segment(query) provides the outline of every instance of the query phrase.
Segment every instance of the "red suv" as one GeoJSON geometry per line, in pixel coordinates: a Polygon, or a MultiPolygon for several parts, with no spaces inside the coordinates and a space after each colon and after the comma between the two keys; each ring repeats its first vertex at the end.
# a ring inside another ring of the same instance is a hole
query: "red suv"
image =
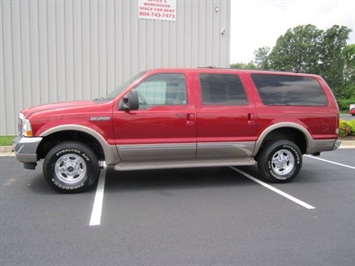
{"type": "Polygon", "coordinates": [[[253,165],[257,163],[262,177],[272,182],[288,182],[297,176],[301,168],[303,154],[319,155],[323,151],[330,151],[336,149],[340,143],[338,139],[339,111],[336,101],[329,87],[320,76],[295,73],[203,68],[196,69],[156,69],[139,73],[107,96],[91,101],[71,102],[43,105],[23,110],[19,115],[19,137],[15,139],[15,150],[17,158],[28,169],[34,169],[38,160],[44,159],[43,173],[50,186],[61,192],[77,192],[88,188],[98,179],[100,168],[104,164],[113,166],[118,171],[168,168],[253,165]]]}

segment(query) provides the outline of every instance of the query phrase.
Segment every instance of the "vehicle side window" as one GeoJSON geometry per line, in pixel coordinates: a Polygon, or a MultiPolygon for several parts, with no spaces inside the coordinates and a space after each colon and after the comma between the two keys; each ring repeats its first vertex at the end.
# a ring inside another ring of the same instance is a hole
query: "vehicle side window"
{"type": "Polygon", "coordinates": [[[152,76],[151,76],[146,79],[136,87],[139,97],[139,110],[144,110],[157,105],[182,105],[187,104],[187,95],[185,78],[185,74],[157,74],[152,76]]]}
{"type": "Polygon", "coordinates": [[[204,105],[247,105],[248,103],[247,97],[242,83],[239,76],[232,74],[200,74],[200,81],[201,89],[202,101],[204,105]]]}
{"type": "Polygon", "coordinates": [[[309,77],[266,74],[252,74],[251,76],[262,100],[265,105],[277,105],[300,106],[327,106],[328,102],[324,92],[317,80],[309,77]]]}

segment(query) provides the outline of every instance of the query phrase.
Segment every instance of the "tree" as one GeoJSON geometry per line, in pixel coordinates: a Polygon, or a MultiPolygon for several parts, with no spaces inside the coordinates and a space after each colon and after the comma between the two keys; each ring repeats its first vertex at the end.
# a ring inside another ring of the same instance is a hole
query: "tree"
{"type": "Polygon", "coordinates": [[[252,61],[246,64],[244,63],[235,63],[230,65],[230,68],[239,69],[255,69],[257,68],[253,62],[252,61]]]}
{"type": "Polygon", "coordinates": [[[355,86],[355,44],[351,44],[346,46],[344,51],[345,63],[345,68],[344,72],[345,82],[349,83],[353,83],[355,86]]]}
{"type": "Polygon", "coordinates": [[[270,69],[269,54],[271,50],[271,48],[266,46],[261,48],[260,48],[254,52],[255,59],[254,61],[256,65],[257,68],[260,69],[268,70],[270,69]]]}
{"type": "Polygon", "coordinates": [[[273,69],[298,72],[308,72],[306,73],[316,72],[320,61],[319,54],[322,31],[317,29],[315,26],[309,24],[305,26],[298,26],[292,29],[287,30],[286,34],[279,37],[274,48],[272,50],[269,57],[270,63],[273,69]]]}
{"type": "Polygon", "coordinates": [[[349,34],[351,30],[344,26],[335,25],[329,29],[325,31],[317,29],[314,25],[308,24],[309,25],[298,26],[292,29],[287,30],[286,34],[279,37],[274,47],[268,57],[270,68],[280,70],[318,74],[324,77],[337,96],[341,95],[342,91],[345,86],[344,73],[346,61],[344,52],[349,34]]]}
{"type": "Polygon", "coordinates": [[[355,44],[350,44],[352,45],[347,45],[344,51],[345,62],[344,77],[345,86],[342,92],[342,96],[343,98],[351,100],[353,102],[355,102],[355,44]]]}
{"type": "Polygon", "coordinates": [[[322,34],[321,45],[319,49],[319,59],[322,63],[319,70],[320,71],[316,73],[322,75],[333,90],[336,95],[340,96],[346,84],[345,85],[344,73],[346,65],[346,58],[345,54],[346,42],[351,31],[348,27],[335,25],[329,29],[322,34]]]}

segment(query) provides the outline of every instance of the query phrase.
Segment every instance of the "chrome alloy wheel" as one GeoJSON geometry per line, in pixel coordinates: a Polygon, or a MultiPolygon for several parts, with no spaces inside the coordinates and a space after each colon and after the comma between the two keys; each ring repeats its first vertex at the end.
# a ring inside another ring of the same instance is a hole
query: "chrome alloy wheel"
{"type": "Polygon", "coordinates": [[[54,168],[57,178],[62,182],[66,184],[71,184],[79,182],[86,176],[87,168],[85,161],[79,156],[76,154],[66,154],[62,156],[57,160],[57,161],[54,168]]]}
{"type": "Polygon", "coordinates": [[[290,173],[294,168],[295,164],[295,160],[294,156],[290,151],[285,149],[281,149],[276,152],[272,157],[272,162],[271,160],[272,168],[273,172],[278,175],[280,179],[283,179],[283,175],[284,176],[290,173]]]}

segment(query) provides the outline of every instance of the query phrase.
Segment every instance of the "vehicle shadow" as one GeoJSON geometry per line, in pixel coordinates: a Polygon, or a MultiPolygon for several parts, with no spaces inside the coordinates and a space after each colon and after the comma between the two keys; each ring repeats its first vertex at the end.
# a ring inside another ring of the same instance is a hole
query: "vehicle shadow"
{"type": "Polygon", "coordinates": [[[109,167],[106,170],[105,193],[116,192],[124,192],[146,190],[177,189],[197,189],[209,187],[214,187],[247,186],[252,186],[253,182],[233,171],[227,167],[195,168],[177,169],[151,170],[129,171],[118,172],[109,167]]]}
{"type": "Polygon", "coordinates": [[[49,194],[47,195],[57,193],[49,186],[44,177],[42,173],[39,173],[35,175],[30,179],[30,182],[28,186],[30,191],[37,194],[45,194],[43,195],[49,194]]]}
{"type": "MultiPolygon", "coordinates": [[[[188,168],[182,169],[145,170],[133,171],[116,171],[111,167],[107,167],[105,172],[101,173],[105,175],[105,193],[109,193],[137,191],[142,191],[170,189],[195,189],[219,187],[229,187],[233,186],[238,187],[254,186],[255,183],[244,176],[227,167],[188,168]]],[[[45,180],[42,173],[38,171],[30,180],[28,186],[31,192],[38,194],[60,194],[51,188],[45,180]]],[[[315,183],[320,181],[315,176],[314,170],[305,168],[292,183],[315,183]]],[[[269,183],[261,177],[256,166],[246,166],[244,167],[237,167],[263,182],[269,183]]],[[[88,189],[80,193],[95,193],[97,187],[97,183],[88,189]]],[[[289,183],[281,184],[270,183],[273,185],[286,185],[289,183]]],[[[325,181],[323,176],[323,183],[325,181]]]]}

